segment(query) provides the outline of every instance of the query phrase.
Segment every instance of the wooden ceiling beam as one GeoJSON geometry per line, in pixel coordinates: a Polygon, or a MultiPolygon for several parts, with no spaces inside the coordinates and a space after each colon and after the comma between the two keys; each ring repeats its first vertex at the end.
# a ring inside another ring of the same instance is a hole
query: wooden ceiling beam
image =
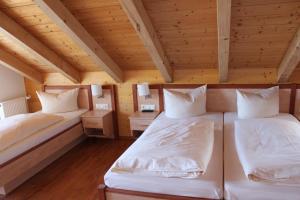
{"type": "Polygon", "coordinates": [[[52,21],[60,27],[64,33],[65,33],[81,48],[88,54],[99,67],[99,68],[103,70],[107,73],[117,82],[123,82],[123,73],[121,69],[97,42],[86,30],[80,23],[72,14],[63,4],[60,0],[34,0],[34,1],[52,21]]]}
{"type": "Polygon", "coordinates": [[[41,73],[30,66],[31,65],[26,64],[17,58],[13,55],[7,52],[2,49],[0,49],[0,64],[5,67],[6,67],[27,78],[41,84],[44,82],[42,73],[41,73]]]}
{"type": "Polygon", "coordinates": [[[290,79],[289,78],[293,72],[296,68],[300,61],[300,27],[299,27],[287,50],[285,55],[284,56],[278,69],[277,80],[279,82],[286,82],[290,79]]]}
{"type": "Polygon", "coordinates": [[[120,0],[121,5],[123,9],[127,15],[134,28],[142,41],[156,66],[160,71],[162,75],[166,82],[173,82],[173,73],[169,61],[159,40],[155,30],[147,13],[141,0],[120,0]]]}
{"type": "Polygon", "coordinates": [[[229,58],[230,35],[231,14],[231,0],[217,0],[217,16],[218,36],[218,59],[219,77],[219,81],[222,82],[226,82],[228,79],[229,58]]]}
{"type": "Polygon", "coordinates": [[[21,26],[0,10],[0,32],[4,34],[5,36],[10,38],[20,45],[26,48],[29,52],[33,54],[40,59],[47,65],[52,67],[69,79],[75,83],[80,83],[80,74],[77,70],[64,60],[52,50],[50,49],[41,42],[27,31],[21,26]]]}

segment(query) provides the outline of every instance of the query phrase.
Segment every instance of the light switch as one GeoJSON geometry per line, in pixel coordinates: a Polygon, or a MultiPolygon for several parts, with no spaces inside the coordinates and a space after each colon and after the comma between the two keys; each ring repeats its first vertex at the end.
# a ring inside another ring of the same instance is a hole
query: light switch
{"type": "Polygon", "coordinates": [[[99,110],[108,110],[109,109],[109,105],[107,104],[96,104],[96,109],[99,110]]]}
{"type": "Polygon", "coordinates": [[[155,104],[141,104],[141,110],[153,110],[154,112],[155,108],[155,104]]]}

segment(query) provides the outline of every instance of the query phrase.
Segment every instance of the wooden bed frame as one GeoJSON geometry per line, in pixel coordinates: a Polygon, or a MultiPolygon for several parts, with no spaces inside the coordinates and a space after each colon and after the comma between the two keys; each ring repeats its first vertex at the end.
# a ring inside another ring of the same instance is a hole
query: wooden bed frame
{"type": "MultiPolygon", "coordinates": [[[[232,91],[226,89],[243,89],[247,90],[268,88],[273,86],[277,86],[277,84],[207,84],[208,91],[207,96],[207,111],[223,112],[227,112],[232,111],[237,108],[232,107],[232,102],[226,104],[229,108],[224,107],[220,106],[215,106],[213,105],[222,102],[226,102],[226,99],[233,97],[226,96],[228,93],[228,91],[231,91],[230,95],[232,95],[232,91]],[[218,100],[214,99],[217,98],[218,100]]],[[[167,199],[176,200],[181,200],[206,199],[204,198],[199,198],[170,195],[135,191],[112,188],[110,188],[103,184],[98,187],[99,192],[99,196],[100,200],[163,200],[167,199]]],[[[143,99],[137,95],[137,86],[135,83],[132,87],[133,91],[133,99],[134,111],[140,111],[140,104],[150,103],[156,105],[156,111],[160,111],[160,112],[164,110],[163,93],[163,89],[189,89],[198,87],[203,85],[201,84],[159,84],[149,85],[150,88],[151,98],[143,99]]],[[[280,110],[283,112],[289,112],[290,114],[294,114],[295,110],[296,93],[299,94],[299,103],[300,101],[300,85],[294,84],[279,84],[280,90],[280,100],[284,100],[283,101],[280,106],[280,110]]]]}
{"type": "MultiPolygon", "coordinates": [[[[300,84],[208,84],[207,87],[208,91],[207,96],[207,111],[224,112],[229,112],[230,109],[235,109],[231,107],[229,108],[220,107],[216,108],[211,107],[215,107],[214,102],[216,100],[211,101],[215,95],[212,91],[216,90],[217,91],[231,89],[245,89],[245,90],[249,89],[251,90],[267,88],[279,85],[280,89],[284,89],[288,90],[289,96],[289,102],[284,102],[286,107],[290,107],[288,111],[284,108],[282,111],[288,112],[291,114],[294,114],[296,110],[295,111],[296,94],[299,93],[298,98],[300,100],[300,84]]],[[[137,93],[137,86],[135,83],[132,87],[133,93],[133,99],[134,111],[140,111],[140,104],[156,104],[156,111],[163,111],[164,109],[163,89],[190,89],[202,86],[204,84],[157,84],[149,85],[150,89],[151,96],[152,98],[143,99],[143,97],[139,97],[137,93]]],[[[221,97],[219,101],[226,99],[225,94],[221,94],[217,97],[221,97]]]]}
{"type": "MultiPolygon", "coordinates": [[[[0,165],[0,195],[4,195],[9,193],[21,184],[64,154],[85,139],[87,137],[83,134],[83,130],[81,122],[79,122],[43,142],[31,148],[19,155],[0,165]]],[[[79,108],[85,108],[89,110],[93,110],[93,99],[90,85],[82,85],[60,86],[48,86],[43,86],[43,91],[53,93],[57,93],[66,90],[77,88],[79,88],[78,101],[79,108]]],[[[116,109],[115,96],[116,94],[114,85],[104,85],[103,89],[106,99],[105,103],[108,103],[112,109],[114,114],[114,122],[116,122],[116,109]]],[[[115,123],[115,127],[117,128],[117,123],[115,123]]]]}

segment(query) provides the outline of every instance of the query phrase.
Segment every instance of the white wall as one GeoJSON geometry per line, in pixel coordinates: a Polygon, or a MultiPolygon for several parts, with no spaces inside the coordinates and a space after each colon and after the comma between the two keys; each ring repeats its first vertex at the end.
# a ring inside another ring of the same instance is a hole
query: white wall
{"type": "Polygon", "coordinates": [[[0,65],[0,102],[3,101],[11,99],[17,97],[25,96],[26,95],[24,82],[24,78],[16,73],[0,65]]]}

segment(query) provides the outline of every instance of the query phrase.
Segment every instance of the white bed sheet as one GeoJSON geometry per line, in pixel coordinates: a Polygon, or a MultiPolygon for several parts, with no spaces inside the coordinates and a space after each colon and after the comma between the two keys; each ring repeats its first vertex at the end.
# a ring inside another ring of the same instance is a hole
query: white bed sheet
{"type": "Polygon", "coordinates": [[[84,113],[88,111],[87,109],[79,109],[79,110],[71,112],[56,114],[64,117],[64,120],[60,121],[60,122],[39,131],[22,141],[15,144],[9,148],[5,150],[0,152],[0,164],[2,164],[11,159],[31,148],[54,136],[64,130],[74,125],[79,122],[81,121],[80,116],[84,113]]]}
{"type": "MultiPolygon", "coordinates": [[[[234,122],[237,117],[237,113],[225,113],[224,118],[224,191],[225,199],[230,199],[234,200],[239,199],[246,200],[251,199],[255,200],[260,199],[269,200],[300,199],[300,185],[282,185],[267,183],[250,181],[246,176],[240,163],[236,150],[235,146],[234,127],[234,122]]],[[[277,118],[289,120],[293,121],[298,120],[291,115],[282,113],[275,118],[277,118]]]]}
{"type": "MultiPolygon", "coordinates": [[[[223,113],[208,113],[199,117],[202,118],[212,120],[215,122],[215,129],[214,133],[215,135],[213,152],[212,157],[208,165],[206,173],[200,177],[195,179],[172,178],[141,176],[143,175],[125,174],[115,173],[110,170],[107,172],[104,178],[105,183],[108,187],[120,189],[137,191],[154,193],[174,195],[196,197],[219,199],[223,198],[223,128],[223,113]]],[[[161,113],[162,116],[165,113],[161,113]]]]}

